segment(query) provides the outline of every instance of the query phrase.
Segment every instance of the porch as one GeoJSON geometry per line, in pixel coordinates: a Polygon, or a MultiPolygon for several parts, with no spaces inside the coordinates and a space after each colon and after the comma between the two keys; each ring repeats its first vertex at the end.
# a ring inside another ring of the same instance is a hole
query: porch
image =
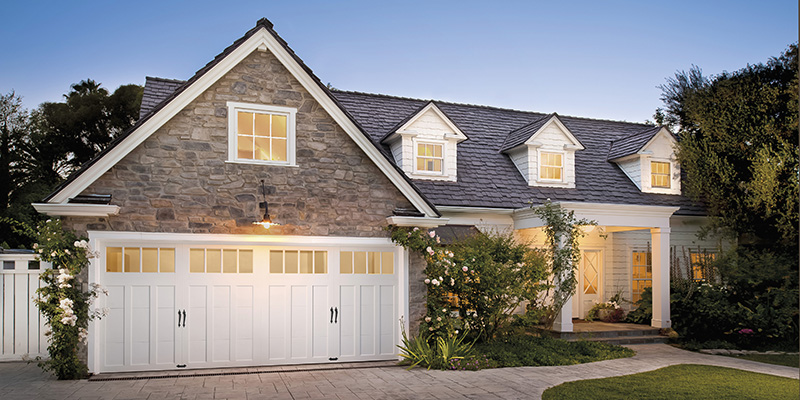
{"type": "Polygon", "coordinates": [[[570,341],[584,340],[602,342],[621,345],[632,344],[666,343],[668,337],[659,335],[660,329],[646,325],[626,323],[610,323],[595,321],[590,322],[583,320],[573,319],[573,332],[561,332],[554,330],[549,330],[541,329],[539,333],[549,336],[570,341]]]}

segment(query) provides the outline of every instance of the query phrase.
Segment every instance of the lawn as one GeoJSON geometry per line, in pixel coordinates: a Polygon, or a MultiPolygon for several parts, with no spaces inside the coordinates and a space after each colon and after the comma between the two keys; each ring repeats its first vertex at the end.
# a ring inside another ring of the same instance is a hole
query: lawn
{"type": "Polygon", "coordinates": [[[787,366],[797,368],[800,364],[800,356],[796,354],[779,354],[775,355],[759,354],[751,354],[747,355],[728,355],[731,357],[772,364],[787,366]]]}
{"type": "Polygon", "coordinates": [[[636,353],[632,350],[621,346],[597,342],[582,341],[572,342],[545,337],[538,337],[526,335],[522,335],[503,339],[499,339],[475,345],[474,350],[476,354],[485,355],[500,367],[539,366],[570,365],[612,359],[631,357],[636,353]]]}
{"type": "Polygon", "coordinates": [[[721,367],[686,364],[662,368],[654,371],[619,377],[568,382],[546,390],[543,394],[542,399],[671,399],[796,399],[800,398],[800,386],[798,380],[721,367]]]}

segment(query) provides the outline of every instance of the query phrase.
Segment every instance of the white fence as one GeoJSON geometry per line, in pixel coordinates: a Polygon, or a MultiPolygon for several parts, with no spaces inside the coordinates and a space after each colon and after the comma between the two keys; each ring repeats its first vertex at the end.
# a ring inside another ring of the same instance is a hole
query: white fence
{"type": "Polygon", "coordinates": [[[47,339],[45,335],[44,320],[32,300],[36,290],[41,284],[39,276],[49,265],[43,262],[36,261],[36,256],[32,253],[16,251],[9,252],[0,253],[0,361],[10,361],[21,360],[28,357],[47,356],[47,339]]]}

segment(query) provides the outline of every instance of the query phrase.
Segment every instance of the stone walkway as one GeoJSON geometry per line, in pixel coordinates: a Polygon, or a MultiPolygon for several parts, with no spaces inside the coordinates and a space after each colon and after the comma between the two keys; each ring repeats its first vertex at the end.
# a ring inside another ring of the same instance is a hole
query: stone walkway
{"type": "Polygon", "coordinates": [[[57,381],[40,371],[34,364],[16,363],[0,363],[0,398],[5,400],[56,399],[392,399],[539,399],[545,389],[567,381],[609,377],[648,371],[675,364],[704,364],[735,368],[797,379],[800,371],[796,368],[766,364],[727,357],[695,353],[660,344],[630,345],[637,353],[635,357],[572,366],[504,368],[470,372],[430,371],[417,368],[411,371],[398,367],[368,368],[353,368],[340,370],[279,372],[238,375],[109,381],[57,381]]]}

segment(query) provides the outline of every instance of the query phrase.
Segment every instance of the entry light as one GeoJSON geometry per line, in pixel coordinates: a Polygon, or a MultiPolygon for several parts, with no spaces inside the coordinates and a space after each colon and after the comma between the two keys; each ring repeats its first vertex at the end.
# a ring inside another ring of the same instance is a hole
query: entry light
{"type": "Polygon", "coordinates": [[[264,180],[261,180],[262,192],[264,201],[259,204],[259,206],[264,208],[264,214],[263,218],[259,221],[254,221],[253,224],[256,225],[260,225],[266,229],[268,229],[272,226],[277,226],[281,224],[273,222],[269,214],[268,209],[268,203],[266,199],[266,191],[265,184],[264,180]]]}

